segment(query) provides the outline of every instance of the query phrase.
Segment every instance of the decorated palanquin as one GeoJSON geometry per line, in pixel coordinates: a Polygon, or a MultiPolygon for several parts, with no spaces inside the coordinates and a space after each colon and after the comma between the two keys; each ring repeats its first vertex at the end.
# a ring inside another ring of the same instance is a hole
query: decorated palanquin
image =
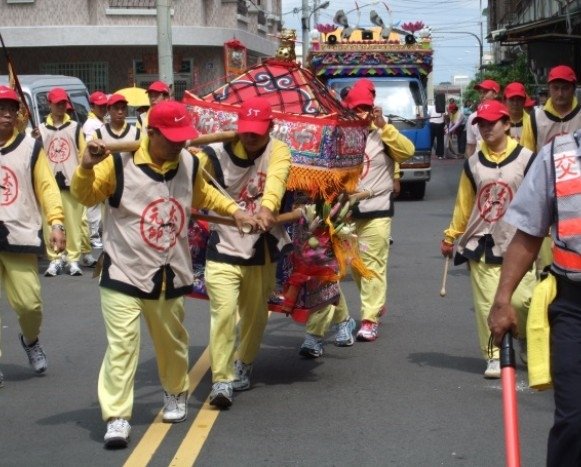
{"type": "Polygon", "coordinates": [[[356,188],[362,164],[366,137],[365,124],[352,113],[346,110],[337,99],[313,74],[293,61],[272,58],[259,65],[251,68],[233,80],[204,97],[198,97],[187,91],[183,100],[188,106],[199,132],[205,134],[236,129],[237,109],[245,99],[258,96],[268,99],[272,106],[275,126],[271,136],[286,142],[291,149],[292,165],[287,185],[287,189],[307,192],[313,196],[320,195],[331,201],[341,190],[352,192],[356,188]]]}
{"type": "MultiPolygon", "coordinates": [[[[292,163],[287,185],[287,192],[330,206],[341,192],[355,192],[362,166],[367,131],[365,123],[343,107],[337,98],[310,72],[292,60],[293,52],[281,47],[276,58],[268,59],[262,64],[249,69],[231,81],[203,97],[187,92],[183,100],[187,104],[199,133],[206,134],[237,130],[237,110],[243,101],[251,97],[260,96],[268,99],[273,109],[274,127],[271,136],[287,143],[291,149],[292,163]]],[[[309,249],[307,242],[313,235],[304,220],[286,226],[293,242],[294,252],[278,261],[277,286],[270,300],[270,310],[289,313],[296,321],[305,322],[310,313],[338,300],[339,289],[338,282],[342,269],[337,262],[332,242],[324,221],[316,233],[320,241],[317,248],[309,249]]],[[[208,236],[208,226],[193,220],[190,226],[190,241],[195,277],[194,297],[205,297],[206,293],[203,278],[205,258],[204,236],[208,236]]]]}

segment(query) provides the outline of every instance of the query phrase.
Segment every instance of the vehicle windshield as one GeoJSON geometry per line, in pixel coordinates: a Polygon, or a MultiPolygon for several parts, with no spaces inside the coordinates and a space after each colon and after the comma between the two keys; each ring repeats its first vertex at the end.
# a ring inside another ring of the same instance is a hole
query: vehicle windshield
{"type": "MultiPolygon", "coordinates": [[[[423,106],[422,95],[417,81],[393,80],[395,81],[374,81],[376,93],[375,105],[382,108],[384,115],[396,115],[408,119],[414,119],[418,116],[423,116],[423,106]]],[[[352,82],[341,81],[332,83],[331,86],[340,96],[343,89],[352,85],[352,82]]]]}
{"type": "MultiPolygon", "coordinates": [[[[74,113],[71,117],[82,125],[87,119],[89,108],[89,104],[87,96],[82,90],[76,91],[68,91],[68,94],[74,109],[74,113]]],[[[48,92],[40,92],[35,95],[41,122],[44,121],[50,112],[50,109],[47,96],[48,92]]]]}

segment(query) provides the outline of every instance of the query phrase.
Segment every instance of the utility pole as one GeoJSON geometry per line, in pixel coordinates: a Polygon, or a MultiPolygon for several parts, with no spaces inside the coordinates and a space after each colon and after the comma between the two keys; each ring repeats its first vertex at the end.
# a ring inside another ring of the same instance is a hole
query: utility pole
{"type": "Polygon", "coordinates": [[[159,79],[168,84],[173,91],[174,78],[173,73],[173,65],[171,17],[171,0],[157,0],[157,33],[158,53],[159,75],[159,79]]]}
{"type": "Polygon", "coordinates": [[[309,32],[310,27],[309,23],[310,15],[310,9],[308,0],[302,0],[302,15],[301,19],[302,31],[302,62],[305,63],[307,58],[309,46],[309,32]]]}

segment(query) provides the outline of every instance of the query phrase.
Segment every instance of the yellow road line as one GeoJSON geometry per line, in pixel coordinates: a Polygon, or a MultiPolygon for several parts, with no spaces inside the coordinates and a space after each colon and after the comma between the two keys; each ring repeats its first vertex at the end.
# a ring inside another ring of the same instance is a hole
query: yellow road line
{"type": "Polygon", "coordinates": [[[220,413],[219,409],[211,408],[207,399],[202,407],[183,440],[170,464],[170,467],[189,467],[193,466],[206,441],[213,426],[220,413]]]}
{"type": "MultiPolygon", "coordinates": [[[[148,464],[171,428],[172,424],[162,422],[162,410],[156,416],[153,422],[143,436],[125,463],[123,467],[141,467],[148,464]]],[[[189,382],[190,392],[188,398],[193,392],[209,369],[210,368],[209,355],[209,351],[207,347],[189,372],[189,382]]]]}

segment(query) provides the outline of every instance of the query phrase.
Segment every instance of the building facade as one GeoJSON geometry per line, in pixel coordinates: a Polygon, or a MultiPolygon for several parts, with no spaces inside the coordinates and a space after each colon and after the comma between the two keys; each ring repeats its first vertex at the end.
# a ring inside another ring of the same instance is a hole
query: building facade
{"type": "Polygon", "coordinates": [[[493,45],[495,63],[509,63],[523,53],[527,55],[529,65],[538,83],[545,84],[549,68],[559,64],[568,64],[576,70],[577,76],[581,76],[581,0],[488,0],[488,39],[493,45]]]}
{"type": "MultiPolygon", "coordinates": [[[[118,89],[134,85],[145,87],[159,76],[157,49],[157,9],[155,0],[0,0],[0,30],[19,74],[62,74],[76,76],[84,81],[90,92],[98,88],[110,93],[118,89]]],[[[247,48],[247,65],[255,65],[262,57],[273,56],[278,42],[276,36],[281,28],[281,0],[172,0],[171,5],[171,27],[175,97],[179,99],[186,88],[201,95],[225,83],[225,43],[236,39],[247,48]]],[[[6,74],[6,69],[0,68],[0,74],[6,74]]]]}

